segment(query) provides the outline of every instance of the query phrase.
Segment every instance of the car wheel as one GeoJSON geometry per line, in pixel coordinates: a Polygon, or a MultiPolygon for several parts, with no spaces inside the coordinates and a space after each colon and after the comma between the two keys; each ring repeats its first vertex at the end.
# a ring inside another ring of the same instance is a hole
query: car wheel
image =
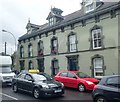
{"type": "Polygon", "coordinates": [[[80,92],[84,92],[86,89],[84,85],[83,84],[79,84],[78,87],[78,89],[80,92]]]}
{"type": "Polygon", "coordinates": [[[13,91],[16,93],[18,90],[17,85],[15,83],[13,86],[13,91]]]}
{"type": "Polygon", "coordinates": [[[95,102],[107,102],[106,98],[102,96],[98,96],[95,100],[95,102]]]}
{"type": "Polygon", "coordinates": [[[33,95],[37,100],[40,96],[40,92],[38,88],[35,88],[33,92],[33,95]]]}

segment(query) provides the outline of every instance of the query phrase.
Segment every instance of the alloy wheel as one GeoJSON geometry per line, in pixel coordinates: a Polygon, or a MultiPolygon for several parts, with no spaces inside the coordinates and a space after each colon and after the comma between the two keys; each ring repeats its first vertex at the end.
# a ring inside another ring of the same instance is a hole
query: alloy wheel
{"type": "Polygon", "coordinates": [[[33,92],[34,97],[37,99],[39,98],[39,93],[40,95],[39,90],[38,88],[35,88],[33,92]]]}
{"type": "Polygon", "coordinates": [[[85,86],[83,84],[79,84],[78,88],[80,92],[84,92],[85,90],[85,86]]]}
{"type": "Polygon", "coordinates": [[[96,102],[107,102],[105,98],[101,96],[98,96],[95,101],[96,102]]]}

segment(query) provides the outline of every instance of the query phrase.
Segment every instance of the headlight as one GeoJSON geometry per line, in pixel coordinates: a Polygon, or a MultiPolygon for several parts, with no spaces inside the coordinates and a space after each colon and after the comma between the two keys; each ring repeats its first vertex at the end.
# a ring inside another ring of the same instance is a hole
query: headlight
{"type": "Polygon", "coordinates": [[[94,84],[93,82],[87,81],[85,82],[89,85],[94,84]]]}
{"type": "Polygon", "coordinates": [[[64,85],[65,84],[61,83],[62,87],[64,87],[64,85]]]}
{"type": "Polygon", "coordinates": [[[42,85],[42,88],[48,89],[50,87],[47,85],[42,85]]]}

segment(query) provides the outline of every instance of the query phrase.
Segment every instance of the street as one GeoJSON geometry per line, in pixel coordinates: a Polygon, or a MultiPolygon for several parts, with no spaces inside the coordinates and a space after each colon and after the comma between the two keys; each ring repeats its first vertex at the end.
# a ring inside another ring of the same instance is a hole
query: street
{"type": "MultiPolygon", "coordinates": [[[[53,101],[57,100],[55,101],[64,100],[73,100],[80,101],[78,100],[89,102],[87,101],[92,102],[91,92],[85,92],[81,93],[76,89],[65,88],[65,94],[63,96],[59,97],[55,97],[49,98],[49,101],[50,100],[55,100],[53,101]]],[[[35,101],[39,99],[36,99],[30,94],[23,92],[14,93],[11,88],[10,86],[8,87],[6,87],[2,88],[2,92],[0,92],[0,95],[2,95],[2,100],[27,100],[25,101],[30,100],[35,101]]],[[[48,99],[48,98],[46,99],[41,99],[41,98],[38,100],[43,100],[48,101],[48,99]]]]}

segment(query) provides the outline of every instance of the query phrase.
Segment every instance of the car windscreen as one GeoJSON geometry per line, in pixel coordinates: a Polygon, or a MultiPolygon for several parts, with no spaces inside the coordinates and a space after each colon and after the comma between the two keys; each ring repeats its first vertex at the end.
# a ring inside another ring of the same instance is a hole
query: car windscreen
{"type": "Polygon", "coordinates": [[[75,72],[78,77],[81,78],[88,78],[91,77],[86,74],[82,72],[75,72]]]}
{"type": "Polygon", "coordinates": [[[5,66],[1,66],[0,69],[0,73],[11,73],[12,72],[10,68],[11,67],[5,66]]]}
{"type": "Polygon", "coordinates": [[[52,77],[46,74],[32,74],[33,77],[35,81],[47,81],[52,80],[52,77]]]}

